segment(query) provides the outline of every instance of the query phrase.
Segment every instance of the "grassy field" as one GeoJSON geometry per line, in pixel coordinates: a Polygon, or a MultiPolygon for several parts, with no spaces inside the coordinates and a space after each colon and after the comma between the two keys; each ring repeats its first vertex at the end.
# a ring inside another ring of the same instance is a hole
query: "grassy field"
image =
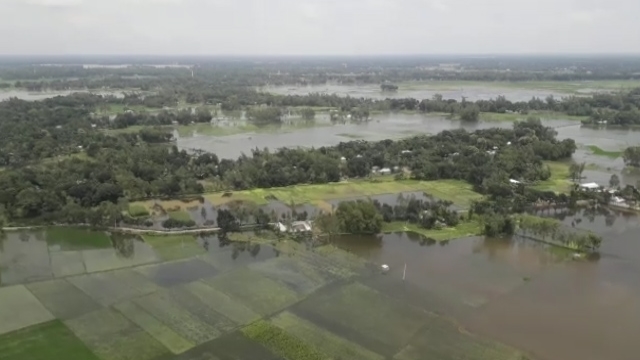
{"type": "Polygon", "coordinates": [[[57,320],[22,329],[4,336],[0,336],[0,359],[5,360],[49,360],[54,359],[77,360],[98,360],[99,358],[90,351],[87,346],[83,343],[62,323],[57,320]]]}
{"type": "Polygon", "coordinates": [[[476,221],[472,221],[468,222],[462,222],[457,226],[453,228],[445,228],[438,230],[430,230],[422,228],[415,224],[411,224],[402,222],[383,223],[383,232],[387,233],[392,232],[413,232],[437,241],[445,241],[479,235],[482,233],[482,228],[480,223],[476,221]]]}
{"type": "Polygon", "coordinates": [[[222,193],[208,194],[204,196],[215,205],[221,205],[234,200],[248,201],[258,204],[268,204],[268,198],[275,198],[287,204],[312,204],[324,210],[331,210],[331,206],[326,200],[335,200],[365,196],[372,196],[386,194],[394,194],[402,192],[412,192],[421,191],[443,200],[449,200],[462,207],[466,207],[474,200],[480,199],[481,195],[473,191],[470,184],[460,181],[453,180],[421,181],[410,180],[394,181],[389,178],[382,178],[378,181],[353,181],[316,185],[300,185],[281,188],[257,189],[234,192],[232,196],[226,196],[222,193]]]}
{"type": "Polygon", "coordinates": [[[190,257],[204,253],[206,251],[197,242],[195,237],[190,235],[172,235],[164,236],[144,235],[143,237],[144,241],[153,247],[154,249],[163,260],[176,260],[190,257]]]}
{"type": "Polygon", "coordinates": [[[545,161],[545,164],[550,167],[551,172],[551,176],[548,180],[540,182],[534,186],[535,189],[543,191],[564,192],[570,191],[572,183],[569,178],[570,176],[569,168],[570,164],[565,162],[545,161]]]}
{"type": "Polygon", "coordinates": [[[168,212],[169,217],[172,219],[182,221],[184,222],[192,220],[190,214],[186,211],[182,210],[177,210],[179,211],[172,211],[168,212]]]}
{"type": "Polygon", "coordinates": [[[80,250],[102,248],[110,248],[113,246],[111,240],[107,234],[103,232],[99,232],[84,228],[64,227],[52,227],[46,230],[46,239],[49,246],[56,246],[60,247],[60,250],[80,250]]]}
{"type": "Polygon", "coordinates": [[[618,158],[622,156],[623,151],[608,151],[594,145],[590,145],[586,147],[594,154],[594,155],[599,156],[607,157],[613,159],[614,159],[618,158]]]}

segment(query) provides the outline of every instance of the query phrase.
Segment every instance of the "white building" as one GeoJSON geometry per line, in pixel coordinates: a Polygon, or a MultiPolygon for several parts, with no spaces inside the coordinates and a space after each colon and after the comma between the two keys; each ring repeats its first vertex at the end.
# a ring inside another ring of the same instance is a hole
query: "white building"
{"type": "Polygon", "coordinates": [[[592,191],[597,190],[601,187],[596,183],[583,183],[585,184],[580,184],[579,187],[582,190],[588,190],[592,191]]]}

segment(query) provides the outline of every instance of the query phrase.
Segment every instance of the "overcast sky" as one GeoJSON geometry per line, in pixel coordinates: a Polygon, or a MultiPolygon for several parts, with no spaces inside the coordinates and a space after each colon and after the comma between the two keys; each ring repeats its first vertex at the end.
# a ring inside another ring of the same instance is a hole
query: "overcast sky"
{"type": "Polygon", "coordinates": [[[447,54],[508,53],[640,53],[640,0],[0,0],[0,54],[90,54],[291,55],[447,54]]]}

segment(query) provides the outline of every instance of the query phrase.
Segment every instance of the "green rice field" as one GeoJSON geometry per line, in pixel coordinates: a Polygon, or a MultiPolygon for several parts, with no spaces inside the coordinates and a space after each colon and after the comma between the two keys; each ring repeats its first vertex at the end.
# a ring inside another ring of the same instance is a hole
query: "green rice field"
{"type": "MultiPolygon", "coordinates": [[[[521,353],[510,347],[464,331],[450,319],[432,312],[436,301],[425,291],[411,301],[403,300],[398,289],[391,285],[381,285],[382,278],[391,284],[399,282],[380,274],[375,265],[363,258],[332,245],[309,248],[302,246],[277,246],[281,251],[264,243],[259,246],[213,246],[205,250],[193,236],[145,237],[123,245],[126,249],[108,248],[101,232],[93,241],[95,248],[83,245],[81,238],[89,235],[73,230],[66,242],[64,232],[57,233],[58,240],[47,242],[53,235],[4,239],[4,251],[14,246],[43,246],[49,254],[65,253],[57,273],[43,279],[36,278],[0,286],[0,360],[59,359],[98,360],[271,360],[342,359],[347,360],[424,359],[423,354],[430,354],[428,359],[517,360],[521,353]],[[151,262],[125,261],[135,259],[138,251],[151,262]],[[82,264],[82,272],[64,265],[82,264]]],[[[490,274],[470,269],[490,281],[490,274]]],[[[116,237],[106,238],[111,243],[117,243],[116,237]]],[[[486,279],[476,276],[474,283],[486,279]]]]}

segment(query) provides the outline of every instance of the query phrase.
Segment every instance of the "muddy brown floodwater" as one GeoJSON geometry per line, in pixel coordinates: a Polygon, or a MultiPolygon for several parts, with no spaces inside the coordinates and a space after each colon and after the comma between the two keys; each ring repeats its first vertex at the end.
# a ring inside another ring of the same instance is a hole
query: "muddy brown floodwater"
{"type": "MultiPolygon", "coordinates": [[[[604,359],[631,360],[638,359],[638,334],[640,330],[640,242],[637,235],[640,230],[640,220],[636,215],[612,212],[595,214],[582,212],[573,214],[561,211],[538,215],[560,217],[567,225],[592,230],[602,235],[604,239],[600,259],[573,261],[570,255],[521,238],[505,240],[476,237],[457,240],[444,244],[426,240],[411,234],[392,234],[376,237],[345,237],[334,240],[338,246],[380,264],[388,264],[392,270],[385,276],[401,281],[404,273],[406,285],[418,287],[439,297],[447,306],[425,305],[425,309],[439,311],[452,316],[469,330],[523,350],[539,360],[600,360],[604,359]]],[[[412,295],[404,299],[414,305],[427,301],[424,295],[412,295]]],[[[395,287],[395,293],[405,290],[395,287]]]]}

